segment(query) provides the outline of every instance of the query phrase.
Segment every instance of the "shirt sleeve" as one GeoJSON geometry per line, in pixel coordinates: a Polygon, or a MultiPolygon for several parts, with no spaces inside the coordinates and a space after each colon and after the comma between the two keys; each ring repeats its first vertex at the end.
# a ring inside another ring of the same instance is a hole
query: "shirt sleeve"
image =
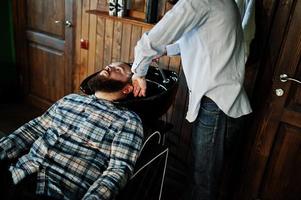
{"type": "Polygon", "coordinates": [[[140,121],[131,119],[126,122],[122,130],[115,137],[112,143],[111,148],[111,152],[109,164],[107,168],[103,173],[90,187],[83,199],[87,200],[98,199],[105,200],[114,199],[115,196],[124,185],[126,184],[127,180],[131,175],[133,171],[135,163],[139,154],[142,144],[143,134],[143,130],[142,125],[140,121]]]}
{"type": "Polygon", "coordinates": [[[255,36],[255,31],[256,27],[255,22],[255,4],[254,0],[250,0],[247,5],[244,17],[243,16],[242,25],[244,34],[245,50],[246,59],[248,58],[250,49],[250,45],[255,36]]]}
{"type": "Polygon", "coordinates": [[[166,50],[167,56],[173,56],[180,55],[180,50],[179,43],[177,42],[166,46],[166,50]]]}
{"type": "Polygon", "coordinates": [[[181,38],[183,34],[189,32],[195,28],[200,26],[206,21],[210,8],[206,0],[180,0],[171,10],[164,15],[164,16],[150,31],[143,34],[141,39],[138,41],[134,51],[135,53],[135,57],[134,62],[132,67],[132,71],[135,75],[140,76],[145,76],[147,72],[149,64],[151,63],[153,58],[163,54],[167,44],[171,44],[181,38]]]}
{"type": "Polygon", "coordinates": [[[42,115],[30,121],[19,128],[9,135],[0,139],[0,160],[7,159],[13,159],[17,158],[25,152],[30,149],[35,140],[41,136],[45,131],[49,125],[54,114],[56,107],[58,103],[55,103],[42,115]]]}

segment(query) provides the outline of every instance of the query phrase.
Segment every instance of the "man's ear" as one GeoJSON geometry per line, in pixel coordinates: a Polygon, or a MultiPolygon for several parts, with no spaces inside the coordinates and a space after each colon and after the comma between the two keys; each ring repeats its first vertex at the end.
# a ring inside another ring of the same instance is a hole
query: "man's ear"
{"type": "Polygon", "coordinates": [[[123,95],[124,94],[128,94],[132,92],[133,90],[133,86],[131,84],[127,84],[122,90],[123,95]]]}

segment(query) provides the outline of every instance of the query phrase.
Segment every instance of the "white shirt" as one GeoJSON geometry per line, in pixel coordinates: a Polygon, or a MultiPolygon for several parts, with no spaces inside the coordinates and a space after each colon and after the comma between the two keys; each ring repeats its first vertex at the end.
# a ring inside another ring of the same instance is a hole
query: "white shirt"
{"type": "Polygon", "coordinates": [[[245,51],[246,59],[249,54],[249,50],[251,42],[255,36],[255,26],[256,28],[255,21],[255,1],[253,0],[235,0],[239,10],[241,17],[242,25],[244,36],[245,51]]]}
{"type": "Polygon", "coordinates": [[[179,48],[181,55],[182,63],[189,90],[189,101],[188,110],[186,118],[189,122],[193,122],[197,117],[200,107],[201,98],[205,95],[212,99],[224,113],[231,117],[235,118],[250,113],[251,109],[248,98],[243,88],[244,72],[245,64],[243,38],[240,17],[237,6],[233,0],[180,0],[149,32],[144,34],[135,47],[135,58],[132,69],[136,76],[143,76],[147,73],[148,67],[154,57],[162,55],[167,45],[171,44],[178,40],[179,48]]]}

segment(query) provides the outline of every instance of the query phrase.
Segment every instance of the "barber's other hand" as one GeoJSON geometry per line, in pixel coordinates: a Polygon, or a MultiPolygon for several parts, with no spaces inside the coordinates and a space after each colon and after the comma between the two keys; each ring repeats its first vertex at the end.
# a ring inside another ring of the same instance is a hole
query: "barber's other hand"
{"type": "Polygon", "coordinates": [[[135,97],[141,97],[146,95],[146,90],[147,86],[146,85],[146,81],[144,75],[143,77],[133,76],[132,79],[133,86],[134,88],[133,93],[135,97]]]}

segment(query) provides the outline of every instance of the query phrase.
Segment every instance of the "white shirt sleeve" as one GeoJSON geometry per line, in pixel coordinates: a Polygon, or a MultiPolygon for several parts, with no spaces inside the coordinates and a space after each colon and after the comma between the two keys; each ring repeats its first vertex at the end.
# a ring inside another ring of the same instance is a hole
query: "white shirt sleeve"
{"type": "Polygon", "coordinates": [[[255,36],[255,31],[256,27],[255,22],[255,4],[254,0],[250,0],[246,8],[246,11],[244,17],[242,21],[242,25],[244,33],[244,38],[246,46],[245,52],[246,56],[246,58],[248,57],[250,48],[250,45],[255,36]]]}
{"type": "Polygon", "coordinates": [[[137,43],[135,50],[135,57],[134,62],[132,68],[132,72],[137,76],[145,76],[147,72],[149,66],[153,58],[163,54],[167,45],[171,44],[181,38],[183,34],[189,32],[195,28],[200,26],[206,21],[210,8],[208,4],[207,0],[180,0],[170,11],[166,13],[162,19],[148,32],[144,33],[141,39],[137,43]]]}
{"type": "Polygon", "coordinates": [[[180,46],[178,42],[176,42],[172,44],[166,46],[166,50],[167,56],[173,56],[180,55],[180,46]]]}
{"type": "Polygon", "coordinates": [[[247,60],[249,54],[250,46],[251,43],[255,36],[255,31],[256,27],[255,22],[255,1],[253,0],[235,0],[238,6],[241,16],[243,32],[244,32],[244,40],[246,60],[247,60]]]}

